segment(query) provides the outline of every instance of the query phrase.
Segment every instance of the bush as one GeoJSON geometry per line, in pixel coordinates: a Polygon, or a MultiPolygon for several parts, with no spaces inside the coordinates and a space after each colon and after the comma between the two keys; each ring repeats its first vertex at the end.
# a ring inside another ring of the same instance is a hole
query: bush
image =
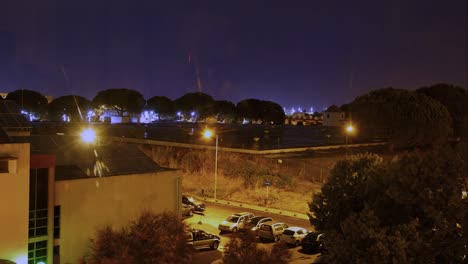
{"type": "Polygon", "coordinates": [[[269,264],[273,263],[278,264],[288,263],[291,256],[291,254],[288,250],[287,246],[283,243],[276,243],[271,250],[262,249],[257,247],[256,239],[256,235],[253,231],[246,234],[241,234],[237,233],[232,235],[231,239],[225,247],[225,251],[223,259],[224,264],[252,263],[263,264],[269,264]]]}
{"type": "Polygon", "coordinates": [[[87,264],[111,264],[115,263],[142,264],[159,263],[163,264],[168,263],[191,263],[192,249],[186,244],[185,235],[186,224],[182,223],[177,215],[170,213],[155,214],[148,212],[143,212],[139,218],[131,223],[128,227],[117,230],[113,230],[108,226],[98,230],[96,238],[91,245],[91,252],[87,264]]]}

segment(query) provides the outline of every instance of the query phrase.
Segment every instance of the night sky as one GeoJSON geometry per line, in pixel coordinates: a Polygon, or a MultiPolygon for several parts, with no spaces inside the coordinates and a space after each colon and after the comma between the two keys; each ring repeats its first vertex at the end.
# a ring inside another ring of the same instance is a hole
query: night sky
{"type": "Polygon", "coordinates": [[[197,92],[195,68],[198,64],[203,91],[218,100],[229,100],[235,103],[243,99],[254,98],[274,101],[285,107],[300,106],[319,110],[332,104],[343,104],[372,89],[391,87],[413,89],[441,82],[446,82],[467,87],[467,60],[468,5],[466,0],[434,1],[427,0],[277,1],[174,1],[40,0],[3,0],[0,4],[0,92],[7,92],[22,88],[34,90],[56,97],[64,95],[77,94],[92,100],[98,91],[110,88],[126,88],[139,90],[147,100],[152,96],[161,95],[175,99],[188,92],[197,92]]]}

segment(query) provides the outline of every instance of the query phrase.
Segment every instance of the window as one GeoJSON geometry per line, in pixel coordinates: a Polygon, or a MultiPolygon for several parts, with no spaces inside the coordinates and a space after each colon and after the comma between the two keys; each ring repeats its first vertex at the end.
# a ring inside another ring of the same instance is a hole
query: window
{"type": "Polygon", "coordinates": [[[54,228],[53,235],[54,233],[54,238],[60,238],[60,215],[61,207],[60,205],[56,205],[54,208],[54,228]]]}
{"type": "Polygon", "coordinates": [[[9,171],[8,164],[9,166],[8,161],[9,160],[0,160],[0,173],[8,173],[9,171]]]}
{"type": "Polygon", "coordinates": [[[29,205],[29,238],[43,236],[47,236],[48,212],[48,169],[30,169],[30,182],[29,205]]]}
{"type": "Polygon", "coordinates": [[[28,264],[35,264],[39,262],[42,262],[47,263],[47,240],[41,240],[43,241],[33,242],[28,244],[28,264]]]}

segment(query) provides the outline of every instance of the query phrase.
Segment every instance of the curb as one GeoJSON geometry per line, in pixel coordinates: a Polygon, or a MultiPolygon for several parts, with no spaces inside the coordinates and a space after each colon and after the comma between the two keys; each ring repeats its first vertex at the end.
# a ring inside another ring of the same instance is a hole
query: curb
{"type": "Polygon", "coordinates": [[[219,199],[208,198],[204,197],[204,198],[198,196],[190,195],[193,197],[198,200],[203,201],[220,204],[223,204],[236,207],[249,209],[271,213],[279,215],[292,217],[305,220],[309,220],[309,218],[307,214],[303,213],[295,212],[273,208],[265,207],[256,205],[248,204],[236,201],[231,201],[219,199]]]}

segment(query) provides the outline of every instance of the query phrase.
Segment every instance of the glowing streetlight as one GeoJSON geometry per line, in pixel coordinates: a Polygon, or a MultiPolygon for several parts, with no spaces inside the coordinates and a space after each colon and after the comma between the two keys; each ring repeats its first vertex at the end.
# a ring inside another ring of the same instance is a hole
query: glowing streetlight
{"type": "Polygon", "coordinates": [[[353,134],[354,130],[354,128],[352,124],[350,124],[346,127],[345,136],[345,143],[346,153],[346,157],[348,154],[348,135],[349,135],[353,134]]]}
{"type": "Polygon", "coordinates": [[[96,138],[96,133],[93,129],[89,128],[83,130],[81,134],[81,138],[83,142],[87,143],[91,143],[95,142],[96,138]]]}
{"type": "Polygon", "coordinates": [[[213,132],[212,130],[207,129],[203,132],[203,136],[208,139],[210,139],[214,134],[215,136],[215,164],[214,181],[214,198],[216,201],[217,195],[217,172],[218,154],[218,135],[213,132]]]}

